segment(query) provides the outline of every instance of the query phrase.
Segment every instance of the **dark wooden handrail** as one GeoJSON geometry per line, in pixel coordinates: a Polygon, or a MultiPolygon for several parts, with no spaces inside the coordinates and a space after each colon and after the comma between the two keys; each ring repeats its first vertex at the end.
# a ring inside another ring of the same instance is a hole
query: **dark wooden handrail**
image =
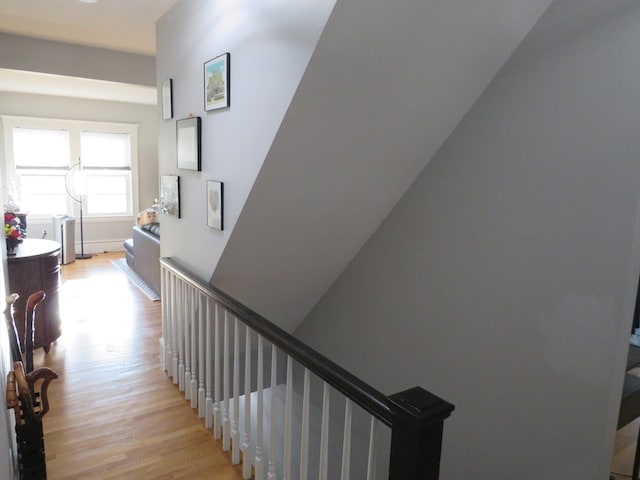
{"type": "Polygon", "coordinates": [[[244,323],[295,360],[392,429],[392,440],[389,479],[401,479],[434,480],[438,478],[443,422],[454,409],[453,405],[417,386],[390,396],[386,396],[279,327],[219,289],[199,278],[171,258],[161,257],[160,264],[175,276],[190,284],[234,314],[244,323]]]}
{"type": "Polygon", "coordinates": [[[189,273],[171,258],[162,258],[161,263],[175,275],[190,283],[200,291],[209,295],[217,302],[235,314],[242,321],[262,336],[345,395],[353,400],[387,425],[392,426],[392,413],[386,396],[302,342],[284,330],[270,322],[260,315],[220,290],[189,273]]]}

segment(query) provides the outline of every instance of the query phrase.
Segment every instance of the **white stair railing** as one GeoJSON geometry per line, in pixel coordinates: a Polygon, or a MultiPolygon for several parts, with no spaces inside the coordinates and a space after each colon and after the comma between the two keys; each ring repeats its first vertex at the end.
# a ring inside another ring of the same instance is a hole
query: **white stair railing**
{"type": "Polygon", "coordinates": [[[261,480],[351,479],[410,478],[434,480],[438,475],[443,420],[452,412],[453,406],[418,387],[392,396],[386,397],[297,340],[218,290],[193,276],[171,259],[163,258],[161,262],[162,316],[161,361],[167,374],[184,394],[225,451],[231,451],[232,464],[242,463],[242,478],[261,480]],[[430,444],[430,452],[418,452],[418,445],[430,444]]]}

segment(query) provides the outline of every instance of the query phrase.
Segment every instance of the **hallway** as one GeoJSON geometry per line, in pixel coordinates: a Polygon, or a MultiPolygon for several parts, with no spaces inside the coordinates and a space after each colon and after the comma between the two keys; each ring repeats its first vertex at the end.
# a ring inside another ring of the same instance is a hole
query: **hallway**
{"type": "Polygon", "coordinates": [[[34,355],[34,366],[49,366],[60,376],[49,387],[50,412],[44,417],[45,442],[48,478],[52,480],[109,479],[155,480],[188,478],[199,479],[234,480],[241,478],[240,469],[234,468],[214,440],[211,433],[163,371],[159,359],[159,339],[161,335],[161,302],[151,302],[111,264],[111,259],[123,257],[123,252],[96,255],[88,260],[80,260],[62,267],[61,310],[63,321],[63,333],[47,355],[40,348],[34,355]]]}

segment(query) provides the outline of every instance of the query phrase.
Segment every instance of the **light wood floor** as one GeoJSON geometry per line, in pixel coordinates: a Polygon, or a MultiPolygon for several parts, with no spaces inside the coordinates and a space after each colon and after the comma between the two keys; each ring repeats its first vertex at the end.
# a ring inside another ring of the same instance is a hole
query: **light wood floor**
{"type": "Polygon", "coordinates": [[[633,464],[639,427],[640,427],[640,417],[619,430],[616,435],[613,460],[611,466],[612,477],[617,480],[632,478],[633,464]]]}
{"type": "Polygon", "coordinates": [[[49,480],[112,479],[158,480],[169,479],[201,479],[232,480],[241,479],[240,468],[231,466],[228,454],[222,452],[203,423],[162,369],[159,358],[159,339],[161,335],[161,302],[151,302],[111,264],[111,259],[122,257],[122,252],[97,255],[88,260],[78,260],[62,267],[61,306],[64,332],[46,356],[40,348],[34,355],[35,366],[48,366],[56,371],[60,378],[51,383],[49,390],[51,410],[44,418],[45,444],[49,480]]]}
{"type": "MultiPolygon", "coordinates": [[[[612,479],[619,480],[632,478],[634,458],[640,425],[640,418],[638,418],[617,431],[615,440],[614,453],[611,465],[612,479]]],[[[634,375],[640,376],[640,368],[635,368],[627,372],[634,375]]]]}

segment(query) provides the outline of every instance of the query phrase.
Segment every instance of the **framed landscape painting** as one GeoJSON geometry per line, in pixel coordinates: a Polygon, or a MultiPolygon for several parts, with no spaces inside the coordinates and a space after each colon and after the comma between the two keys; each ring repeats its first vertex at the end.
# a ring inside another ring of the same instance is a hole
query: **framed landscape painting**
{"type": "Polygon", "coordinates": [[[229,81],[230,53],[225,53],[207,61],[204,65],[204,87],[205,109],[207,111],[228,107],[230,106],[230,86],[229,81]]]}

